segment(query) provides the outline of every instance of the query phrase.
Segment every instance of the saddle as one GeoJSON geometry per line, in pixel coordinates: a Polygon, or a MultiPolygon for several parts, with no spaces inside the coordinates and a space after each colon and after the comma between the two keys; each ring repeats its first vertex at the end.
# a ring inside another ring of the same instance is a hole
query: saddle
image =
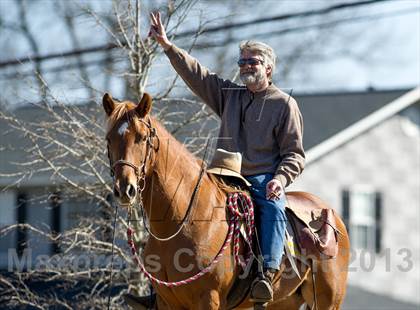
{"type": "Polygon", "coordinates": [[[336,226],[334,214],[334,210],[328,208],[320,209],[300,208],[292,205],[286,207],[286,215],[288,219],[288,224],[286,236],[286,247],[289,246],[289,250],[292,242],[293,244],[293,253],[297,254],[296,249],[301,256],[314,260],[330,259],[335,258],[338,252],[338,243],[337,236],[339,232],[336,226]]]}

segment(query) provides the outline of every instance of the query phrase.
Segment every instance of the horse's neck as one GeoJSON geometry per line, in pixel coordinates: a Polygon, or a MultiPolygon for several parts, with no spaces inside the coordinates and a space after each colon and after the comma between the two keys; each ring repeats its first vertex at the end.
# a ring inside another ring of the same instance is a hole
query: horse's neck
{"type": "Polygon", "coordinates": [[[200,172],[200,163],[187,149],[163,128],[156,120],[153,125],[157,130],[160,142],[159,150],[154,156],[153,160],[154,162],[153,171],[146,180],[146,187],[144,193],[144,205],[153,231],[164,233],[163,230],[171,232],[185,216],[194,188],[197,183],[200,172]]]}

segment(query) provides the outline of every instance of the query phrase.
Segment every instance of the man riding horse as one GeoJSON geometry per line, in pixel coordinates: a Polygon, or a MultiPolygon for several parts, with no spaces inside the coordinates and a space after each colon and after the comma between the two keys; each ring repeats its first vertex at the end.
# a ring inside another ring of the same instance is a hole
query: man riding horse
{"type": "Polygon", "coordinates": [[[272,279],[280,267],[283,252],[286,223],[284,190],[304,169],[305,156],[302,143],[303,127],[302,117],[295,100],[272,83],[276,57],[272,48],[261,42],[247,41],[240,44],[238,62],[241,80],[245,87],[239,85],[231,81],[222,79],[203,66],[185,51],[177,47],[167,38],[165,28],[161,21],[160,13],[151,14],[150,35],[161,45],[174,68],[191,90],[207,104],[221,119],[221,125],[217,147],[232,152],[240,152],[242,156],[241,174],[251,183],[250,192],[256,204],[257,229],[263,258],[263,270],[253,284],[251,291],[251,299],[260,302],[267,302],[273,299],[272,279]]]}

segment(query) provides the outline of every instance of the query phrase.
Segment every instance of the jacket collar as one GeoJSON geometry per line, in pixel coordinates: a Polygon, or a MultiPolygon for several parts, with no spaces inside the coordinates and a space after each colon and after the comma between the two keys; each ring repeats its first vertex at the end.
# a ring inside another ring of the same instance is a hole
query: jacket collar
{"type": "Polygon", "coordinates": [[[272,93],[277,89],[275,85],[274,85],[271,81],[269,85],[265,90],[258,92],[254,92],[256,93],[251,92],[247,87],[247,93],[250,98],[255,99],[262,98],[266,96],[267,94],[271,94],[272,93]]]}

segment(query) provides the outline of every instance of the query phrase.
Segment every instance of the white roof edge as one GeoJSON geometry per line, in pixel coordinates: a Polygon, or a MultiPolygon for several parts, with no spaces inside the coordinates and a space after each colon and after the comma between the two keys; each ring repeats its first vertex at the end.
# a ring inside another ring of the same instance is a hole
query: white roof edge
{"type": "Polygon", "coordinates": [[[420,85],[410,91],[392,101],[383,107],[350,126],[324,141],[313,147],[306,152],[306,161],[308,164],[314,161],[355,137],[379,123],[395,114],[416,102],[420,100],[420,85]]]}

